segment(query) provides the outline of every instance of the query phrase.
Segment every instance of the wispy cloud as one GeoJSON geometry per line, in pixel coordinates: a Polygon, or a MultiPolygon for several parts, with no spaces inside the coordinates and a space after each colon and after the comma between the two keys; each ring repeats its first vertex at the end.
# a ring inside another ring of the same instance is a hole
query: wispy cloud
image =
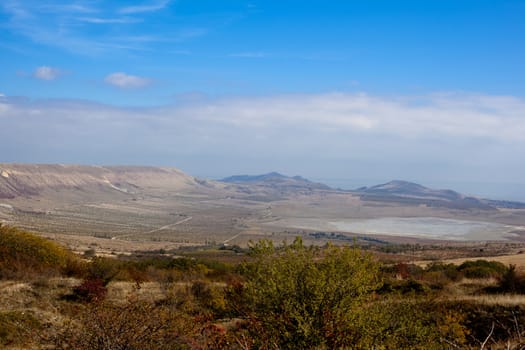
{"type": "Polygon", "coordinates": [[[54,13],[95,13],[100,11],[98,9],[88,4],[76,3],[55,4],[43,3],[39,3],[35,8],[45,12],[54,13]]]}
{"type": "Polygon", "coordinates": [[[78,17],[77,20],[83,22],[97,24],[124,24],[137,23],[142,22],[142,19],[127,17],[115,18],[111,18],[89,17],[78,17]]]}
{"type": "Polygon", "coordinates": [[[171,0],[162,0],[164,1],[159,1],[151,3],[147,3],[139,5],[129,6],[123,7],[118,10],[119,13],[126,14],[133,14],[138,13],[153,12],[161,10],[165,8],[170,4],[171,0]]]}
{"type": "Polygon", "coordinates": [[[271,56],[270,54],[263,52],[237,52],[239,53],[235,53],[229,54],[229,57],[246,58],[266,58],[271,56]]]}
{"type": "Polygon", "coordinates": [[[4,11],[11,14],[14,19],[16,20],[23,19],[27,19],[33,17],[30,10],[26,8],[23,4],[18,1],[12,0],[8,0],[2,4],[4,11]]]}
{"type": "Polygon", "coordinates": [[[310,61],[340,62],[348,60],[350,57],[336,53],[323,52],[307,53],[298,53],[276,52],[254,51],[244,51],[242,52],[235,52],[228,54],[228,57],[237,58],[248,58],[257,59],[262,58],[291,60],[310,61]]]}
{"type": "Polygon", "coordinates": [[[49,81],[57,79],[62,73],[62,71],[56,68],[51,67],[47,66],[41,66],[37,68],[36,68],[34,72],[33,73],[33,77],[41,80],[45,80],[49,81]]]}
{"type": "Polygon", "coordinates": [[[6,15],[6,20],[3,26],[12,32],[39,44],[59,48],[63,50],[83,55],[96,56],[110,52],[149,51],[156,48],[157,43],[163,42],[163,51],[169,50],[167,46],[207,34],[207,29],[199,27],[171,26],[169,32],[165,32],[160,35],[158,31],[151,31],[148,21],[152,20],[146,13],[163,10],[169,6],[170,1],[160,1],[118,8],[115,5],[97,1],[79,0],[72,3],[64,0],[58,0],[52,3],[43,3],[38,0],[7,0],[0,4],[0,11],[6,15]],[[149,40],[131,41],[115,33],[126,33],[131,37],[143,37],[149,40]]]}
{"type": "Polygon", "coordinates": [[[141,88],[146,86],[151,83],[151,79],[127,74],[122,72],[118,72],[107,75],[104,81],[108,84],[120,88],[128,89],[133,88],[141,88]]]}
{"type": "Polygon", "coordinates": [[[176,32],[171,36],[173,40],[178,41],[186,41],[184,40],[200,37],[205,35],[208,33],[208,29],[204,28],[197,28],[193,27],[195,28],[187,28],[180,30],[176,32]]]}

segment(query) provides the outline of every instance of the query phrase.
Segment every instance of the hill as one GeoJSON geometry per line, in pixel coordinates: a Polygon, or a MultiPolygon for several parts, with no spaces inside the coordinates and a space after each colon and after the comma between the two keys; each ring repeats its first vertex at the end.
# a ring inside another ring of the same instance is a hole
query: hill
{"type": "Polygon", "coordinates": [[[53,194],[49,192],[63,191],[105,194],[112,195],[119,193],[133,194],[145,189],[159,189],[180,190],[201,187],[201,183],[192,177],[175,168],[167,168],[136,166],[94,166],[78,165],[42,164],[0,164],[0,198],[11,199],[18,197],[27,197],[53,194]]]}
{"type": "Polygon", "coordinates": [[[276,172],[270,172],[270,173],[259,175],[236,175],[225,178],[221,180],[223,182],[237,184],[262,186],[272,188],[286,192],[306,190],[331,190],[331,188],[325,184],[313,182],[300,176],[289,177],[276,172]]]}
{"type": "Polygon", "coordinates": [[[392,202],[417,205],[424,205],[432,207],[445,207],[453,209],[472,209],[495,210],[498,208],[525,209],[525,203],[484,199],[470,196],[466,196],[452,190],[447,189],[441,190],[427,188],[419,184],[400,180],[395,180],[390,182],[370,187],[363,187],[356,190],[362,200],[369,201],[392,202]]]}

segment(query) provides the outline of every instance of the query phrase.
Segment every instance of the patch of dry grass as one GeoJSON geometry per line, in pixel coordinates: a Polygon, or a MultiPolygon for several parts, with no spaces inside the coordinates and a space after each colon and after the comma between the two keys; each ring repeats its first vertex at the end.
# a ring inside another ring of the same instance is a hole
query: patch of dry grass
{"type": "Polygon", "coordinates": [[[464,302],[472,302],[478,304],[487,305],[514,306],[525,305],[525,295],[521,294],[513,294],[509,293],[503,294],[488,294],[485,290],[489,287],[495,287],[498,282],[496,278],[476,279],[470,279],[465,278],[455,283],[449,284],[441,295],[441,299],[449,301],[464,302]]]}
{"type": "Polygon", "coordinates": [[[484,305],[514,306],[525,305],[525,295],[515,294],[491,294],[493,295],[486,294],[481,295],[466,295],[453,297],[449,297],[450,300],[467,302],[466,301],[484,305]]]}
{"type": "Polygon", "coordinates": [[[116,281],[108,284],[108,292],[106,299],[111,302],[117,303],[121,303],[125,302],[131,298],[137,298],[137,299],[151,302],[155,302],[165,298],[166,294],[159,283],[155,282],[144,282],[137,285],[136,283],[123,281],[116,281]]]}

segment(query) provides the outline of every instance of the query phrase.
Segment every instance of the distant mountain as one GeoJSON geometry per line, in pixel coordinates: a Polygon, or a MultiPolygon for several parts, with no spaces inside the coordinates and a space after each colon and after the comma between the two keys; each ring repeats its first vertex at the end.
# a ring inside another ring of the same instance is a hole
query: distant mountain
{"type": "Polygon", "coordinates": [[[259,175],[237,175],[228,177],[219,181],[231,184],[239,185],[246,191],[250,191],[249,187],[253,186],[265,189],[269,191],[278,192],[282,194],[294,192],[300,192],[318,190],[332,190],[329,186],[321,183],[313,182],[300,176],[289,177],[276,172],[270,172],[270,173],[259,175]]]}
{"type": "Polygon", "coordinates": [[[30,198],[37,200],[49,199],[58,203],[78,203],[118,198],[122,199],[139,197],[143,195],[163,196],[170,193],[179,194],[203,194],[212,195],[218,198],[225,197],[267,202],[284,199],[296,195],[306,195],[313,194],[317,191],[332,191],[358,196],[364,201],[374,201],[380,203],[395,203],[403,205],[424,205],[430,207],[444,207],[452,209],[471,209],[494,210],[498,208],[525,209],[525,203],[500,200],[493,200],[466,196],[451,190],[441,190],[431,189],[415,183],[398,180],[370,187],[365,187],[352,191],[335,190],[325,184],[314,182],[300,176],[288,176],[275,172],[259,175],[237,175],[224,178],[220,182],[197,179],[175,168],[140,166],[100,166],[45,164],[0,164],[0,199],[11,200],[30,198]]]}
{"type": "Polygon", "coordinates": [[[508,208],[521,209],[525,208],[525,203],[483,199],[470,196],[466,196],[452,190],[441,190],[431,189],[415,183],[399,180],[395,180],[390,182],[370,187],[363,187],[353,191],[359,195],[361,199],[367,201],[394,202],[405,204],[424,205],[434,207],[445,207],[453,209],[474,209],[495,210],[498,208],[508,208]]]}
{"type": "Polygon", "coordinates": [[[277,172],[270,172],[270,173],[259,175],[236,175],[225,178],[219,181],[233,183],[246,183],[261,182],[265,182],[282,181],[289,178],[289,177],[283,175],[277,172]]]}
{"type": "Polygon", "coordinates": [[[446,200],[455,200],[464,199],[465,197],[459,193],[451,190],[434,190],[415,183],[399,180],[395,180],[390,182],[370,187],[361,188],[360,191],[369,194],[389,195],[394,196],[417,198],[430,198],[446,200]]]}

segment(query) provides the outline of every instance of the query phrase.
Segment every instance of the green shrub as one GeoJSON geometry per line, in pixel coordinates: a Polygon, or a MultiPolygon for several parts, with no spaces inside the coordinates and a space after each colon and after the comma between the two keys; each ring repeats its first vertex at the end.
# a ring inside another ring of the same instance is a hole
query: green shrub
{"type": "Polygon", "coordinates": [[[398,298],[391,297],[370,304],[361,310],[357,323],[360,336],[352,348],[359,349],[422,349],[429,350],[434,349],[439,350],[444,349],[461,348],[467,341],[468,330],[465,325],[465,317],[462,312],[450,307],[431,302],[426,298],[412,298],[408,297],[398,298]]]}
{"type": "Polygon", "coordinates": [[[56,243],[28,232],[5,226],[0,226],[0,278],[11,278],[40,273],[44,271],[55,271],[59,273],[68,269],[77,258],[64,247],[56,243]]]}
{"type": "Polygon", "coordinates": [[[194,299],[201,308],[201,312],[204,313],[212,314],[219,317],[224,316],[226,309],[226,303],[224,291],[222,287],[218,287],[211,284],[203,281],[198,280],[193,282],[190,289],[192,295],[194,299]]]}
{"type": "Polygon", "coordinates": [[[497,278],[503,275],[507,270],[506,266],[499,262],[493,261],[489,261],[480,259],[475,261],[466,261],[459,266],[458,270],[462,272],[466,278],[490,278],[492,277],[497,278]]]}
{"type": "Polygon", "coordinates": [[[395,293],[400,294],[425,294],[430,292],[430,287],[423,282],[411,278],[406,280],[390,280],[384,282],[383,286],[377,291],[381,294],[395,293]]]}
{"type": "Polygon", "coordinates": [[[441,273],[445,277],[451,281],[456,281],[460,280],[463,276],[457,265],[451,263],[447,264],[439,262],[433,262],[426,267],[425,272],[441,273]]]}
{"type": "Polygon", "coordinates": [[[242,266],[242,271],[246,281],[241,291],[244,305],[248,307],[245,311],[251,322],[250,327],[261,346],[272,344],[276,347],[283,349],[312,348],[323,346],[330,348],[338,348],[351,345],[355,339],[353,325],[357,311],[369,298],[374,290],[380,287],[379,266],[370,255],[355,248],[329,246],[323,249],[303,246],[302,241],[299,237],[290,245],[285,245],[279,249],[275,249],[270,241],[261,241],[252,247],[251,254],[255,260],[242,266]]]}

